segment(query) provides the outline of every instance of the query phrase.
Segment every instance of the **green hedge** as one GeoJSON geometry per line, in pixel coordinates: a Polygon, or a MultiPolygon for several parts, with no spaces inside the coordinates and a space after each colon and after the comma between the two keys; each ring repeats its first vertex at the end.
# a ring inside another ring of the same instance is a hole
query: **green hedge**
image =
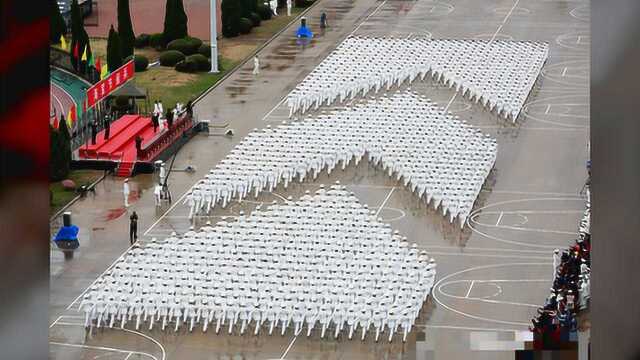
{"type": "Polygon", "coordinates": [[[251,21],[254,27],[259,26],[261,22],[261,17],[257,13],[253,12],[249,15],[249,18],[251,21]]]}
{"type": "Polygon", "coordinates": [[[176,71],[188,73],[193,73],[198,71],[198,65],[196,62],[192,61],[185,60],[176,64],[175,69],[176,71]]]}
{"type": "Polygon", "coordinates": [[[146,71],[149,64],[149,60],[145,56],[139,55],[134,55],[135,72],[139,72],[146,71]]]}
{"type": "Polygon", "coordinates": [[[270,7],[266,5],[262,4],[258,4],[257,8],[257,12],[263,20],[270,20],[272,17],[272,13],[270,7]]]}
{"type": "Polygon", "coordinates": [[[198,72],[199,71],[209,71],[211,68],[211,64],[208,58],[205,56],[201,54],[194,54],[194,55],[187,56],[186,61],[190,61],[196,63],[198,72]]]}
{"type": "Polygon", "coordinates": [[[184,60],[185,60],[185,55],[179,51],[173,50],[169,50],[162,53],[161,54],[159,58],[160,63],[162,66],[166,66],[173,67],[178,63],[184,60]]]}
{"type": "Polygon", "coordinates": [[[252,24],[251,20],[250,20],[246,18],[240,18],[239,23],[239,32],[242,34],[246,34],[250,33],[251,29],[253,24],[252,24]]]}
{"type": "Polygon", "coordinates": [[[202,40],[195,38],[188,37],[188,38],[174,40],[167,44],[167,50],[176,50],[181,52],[186,55],[191,55],[197,53],[199,48],[202,44],[202,40]]]}
{"type": "Polygon", "coordinates": [[[142,33],[144,34],[141,34],[135,38],[135,42],[134,44],[136,48],[143,48],[149,46],[150,42],[150,39],[151,35],[142,33]]]}
{"type": "Polygon", "coordinates": [[[210,58],[211,54],[211,48],[209,44],[202,44],[198,49],[197,53],[205,56],[208,58],[210,58]]]}
{"type": "Polygon", "coordinates": [[[154,33],[156,34],[151,34],[149,40],[149,46],[150,46],[158,50],[162,50],[164,49],[166,44],[164,42],[163,34],[161,33],[154,33]]]}

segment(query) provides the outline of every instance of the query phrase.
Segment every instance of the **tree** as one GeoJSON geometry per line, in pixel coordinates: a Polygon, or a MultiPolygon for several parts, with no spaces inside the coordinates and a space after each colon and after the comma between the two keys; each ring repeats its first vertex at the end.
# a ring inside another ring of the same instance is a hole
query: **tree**
{"type": "Polygon", "coordinates": [[[237,0],[222,0],[221,6],[222,30],[223,36],[228,37],[228,38],[237,36],[239,33],[239,28],[240,19],[242,16],[242,11],[240,2],[237,0]]]}
{"type": "Polygon", "coordinates": [[[60,37],[66,34],[67,29],[65,21],[60,12],[59,7],[56,0],[48,0],[51,8],[50,17],[50,40],[52,44],[58,44],[60,41],[60,37]]]}
{"type": "Polygon", "coordinates": [[[183,4],[182,0],[167,0],[166,4],[163,34],[164,43],[167,44],[174,40],[184,38],[188,36],[188,30],[187,25],[188,19],[183,4]]]}
{"type": "Polygon", "coordinates": [[[252,13],[256,12],[257,8],[257,1],[255,0],[239,0],[241,4],[241,17],[250,18],[251,13],[252,13]]]}
{"type": "Polygon", "coordinates": [[[122,60],[121,45],[119,35],[114,29],[112,24],[109,31],[107,46],[107,57],[108,71],[112,72],[122,66],[122,60]]]}
{"type": "Polygon", "coordinates": [[[81,63],[81,58],[86,46],[87,54],[87,59],[89,59],[91,55],[91,51],[88,34],[84,28],[81,10],[76,0],[73,0],[71,7],[71,26],[72,38],[70,52],[71,62],[77,72],[86,72],[86,63],[81,63]],[[75,50],[77,46],[78,51],[76,57],[75,50]]]}
{"type": "Polygon", "coordinates": [[[121,57],[127,57],[133,54],[134,45],[135,41],[135,35],[133,29],[131,20],[129,4],[129,0],[118,0],[117,14],[118,26],[117,30],[119,35],[121,50],[121,57]]]}
{"type": "Polygon", "coordinates": [[[50,177],[52,181],[59,181],[65,179],[69,173],[71,161],[71,148],[69,131],[64,116],[61,116],[59,124],[59,129],[57,130],[50,126],[50,152],[51,156],[50,167],[50,177]]]}

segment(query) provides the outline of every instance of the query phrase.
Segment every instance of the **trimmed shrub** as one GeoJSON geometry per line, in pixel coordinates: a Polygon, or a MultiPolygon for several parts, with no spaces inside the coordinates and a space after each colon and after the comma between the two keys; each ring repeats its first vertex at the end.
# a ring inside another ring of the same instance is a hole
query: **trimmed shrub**
{"type": "Polygon", "coordinates": [[[109,35],[107,43],[107,57],[108,71],[112,72],[119,68],[123,63],[123,55],[122,57],[119,35],[114,29],[112,24],[109,31],[109,35]]]}
{"type": "Polygon", "coordinates": [[[186,55],[190,55],[193,54],[191,45],[184,39],[179,39],[171,41],[167,45],[167,50],[173,50],[178,51],[186,55]]]}
{"type": "Polygon", "coordinates": [[[161,33],[157,33],[150,35],[149,42],[149,46],[153,47],[155,49],[160,50],[164,49],[166,44],[164,42],[163,34],[161,33]]]}
{"type": "Polygon", "coordinates": [[[241,3],[237,0],[222,0],[221,7],[222,15],[221,13],[222,30],[223,36],[229,38],[237,36],[239,33],[239,20],[241,16],[242,12],[241,3]]]}
{"type": "Polygon", "coordinates": [[[198,49],[197,53],[205,56],[208,58],[210,58],[211,54],[211,48],[209,44],[202,44],[198,49]]]}
{"type": "Polygon", "coordinates": [[[239,23],[239,32],[242,34],[246,34],[250,33],[252,27],[252,23],[251,20],[248,19],[243,17],[244,18],[240,18],[239,23]]]}
{"type": "Polygon", "coordinates": [[[146,47],[150,45],[150,37],[152,37],[148,34],[143,34],[145,33],[141,34],[135,39],[135,47],[138,48],[142,48],[146,47]]]}
{"type": "Polygon", "coordinates": [[[270,20],[272,16],[272,13],[270,7],[266,5],[262,4],[258,4],[257,8],[257,12],[263,20],[270,20]]]}
{"type": "Polygon", "coordinates": [[[259,26],[261,21],[261,17],[257,13],[253,12],[249,15],[249,18],[252,22],[254,27],[259,26]]]}
{"type": "Polygon", "coordinates": [[[179,51],[173,50],[169,50],[162,53],[161,54],[159,58],[160,63],[162,66],[166,66],[173,67],[178,63],[184,60],[185,60],[185,55],[179,51]]]}
{"type": "Polygon", "coordinates": [[[134,55],[135,72],[139,72],[146,71],[147,68],[149,64],[149,60],[145,56],[139,55],[134,55]]]}
{"type": "Polygon", "coordinates": [[[193,49],[193,53],[196,53],[198,48],[203,44],[203,41],[201,39],[193,37],[185,37],[184,39],[193,49]]]}
{"type": "Polygon", "coordinates": [[[176,71],[188,73],[193,73],[198,71],[198,65],[196,62],[192,61],[185,60],[176,64],[175,69],[176,71]]]}
{"type": "Polygon", "coordinates": [[[201,54],[195,54],[187,57],[186,60],[188,62],[193,62],[196,64],[198,72],[199,71],[209,71],[211,68],[211,64],[208,58],[205,56],[201,54]]]}

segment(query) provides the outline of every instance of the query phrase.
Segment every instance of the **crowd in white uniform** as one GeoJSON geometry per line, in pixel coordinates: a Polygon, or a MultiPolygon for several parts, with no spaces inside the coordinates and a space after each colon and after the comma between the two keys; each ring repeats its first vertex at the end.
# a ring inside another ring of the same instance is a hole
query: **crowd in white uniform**
{"type": "Polygon", "coordinates": [[[450,223],[457,219],[462,227],[485,180],[494,165],[497,149],[496,141],[462,121],[456,119],[434,103],[410,91],[402,91],[387,97],[385,96],[326,115],[319,115],[313,118],[253,131],[223,160],[192,188],[184,201],[190,209],[190,218],[199,213],[207,213],[219,202],[224,208],[234,197],[241,200],[251,194],[256,196],[263,191],[271,191],[281,183],[286,187],[297,178],[300,182],[309,177],[316,178],[325,168],[330,174],[338,165],[343,169],[353,160],[357,164],[366,154],[372,165],[380,167],[400,181],[420,198],[436,209],[440,206],[444,216],[448,211],[450,223]]]}
{"type": "Polygon", "coordinates": [[[215,328],[217,334],[221,328],[243,333],[253,326],[254,335],[264,326],[270,333],[279,328],[282,335],[291,324],[296,336],[305,331],[308,337],[314,328],[323,338],[327,331],[336,338],[343,330],[350,340],[359,330],[361,339],[365,338],[367,331],[375,331],[375,341],[387,330],[389,342],[399,330],[406,339],[433,285],[436,265],[426,252],[410,244],[387,224],[381,223],[374,211],[360,204],[354,195],[337,183],[326,190],[323,185],[313,196],[308,192],[298,201],[259,207],[248,216],[242,213],[228,222],[224,219],[213,227],[208,224],[197,232],[191,230],[179,238],[174,234],[162,242],[154,239],[143,246],[136,245],[92,286],[79,305],[79,310],[85,313],[85,326],[108,327],[128,325],[137,329],[145,322],[150,330],[155,325],[164,329],[168,326],[176,331],[183,325],[191,331],[196,326],[215,328]]]}
{"type": "Polygon", "coordinates": [[[529,94],[548,55],[548,44],[543,42],[508,41],[504,40],[446,40],[382,38],[351,36],[342,43],[301,82],[288,96],[287,103],[290,109],[290,116],[297,112],[302,113],[337,100],[341,102],[369,92],[398,86],[405,81],[409,83],[418,78],[423,79],[429,75],[476,101],[502,116],[515,122],[529,94]]]}

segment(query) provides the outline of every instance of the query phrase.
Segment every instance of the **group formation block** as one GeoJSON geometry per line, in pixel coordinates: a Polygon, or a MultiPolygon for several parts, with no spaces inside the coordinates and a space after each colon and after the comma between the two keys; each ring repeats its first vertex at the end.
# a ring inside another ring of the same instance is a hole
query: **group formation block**
{"type": "Polygon", "coordinates": [[[342,43],[301,82],[288,96],[287,103],[290,109],[290,116],[296,113],[304,113],[311,109],[316,109],[324,104],[331,104],[337,100],[341,102],[371,92],[398,86],[404,82],[412,82],[417,78],[423,79],[429,75],[485,106],[491,111],[495,110],[501,116],[515,122],[548,56],[548,44],[544,42],[493,40],[447,40],[382,38],[351,36],[342,43]]]}
{"type": "Polygon", "coordinates": [[[198,231],[191,230],[181,237],[174,235],[162,241],[153,240],[142,246],[136,245],[92,286],[79,305],[79,310],[85,313],[85,326],[108,327],[118,326],[171,328],[177,332],[182,325],[191,331],[196,327],[242,333],[251,328],[256,336],[262,327],[271,334],[275,330],[283,334],[291,325],[296,336],[304,332],[309,336],[315,328],[323,339],[327,332],[335,337],[344,331],[350,340],[357,331],[363,340],[369,330],[375,333],[375,341],[386,331],[391,342],[395,332],[401,331],[405,341],[433,285],[436,269],[435,261],[415,244],[411,245],[396,231],[376,218],[375,212],[363,205],[343,186],[337,184],[326,188],[322,187],[314,194],[307,193],[298,201],[259,207],[249,214],[222,220],[213,226],[209,224],[198,231]]]}
{"type": "Polygon", "coordinates": [[[462,228],[484,183],[495,162],[497,151],[497,141],[463,121],[456,119],[436,104],[408,90],[388,95],[327,114],[253,131],[223,160],[192,188],[184,201],[190,209],[190,218],[199,213],[207,214],[218,202],[224,207],[234,198],[241,200],[251,194],[256,196],[263,191],[272,191],[281,183],[286,187],[294,180],[302,181],[308,177],[316,178],[325,168],[329,174],[338,166],[344,169],[353,160],[357,165],[365,155],[371,163],[397,179],[420,198],[449,217],[451,223],[457,218],[462,228]]]}

